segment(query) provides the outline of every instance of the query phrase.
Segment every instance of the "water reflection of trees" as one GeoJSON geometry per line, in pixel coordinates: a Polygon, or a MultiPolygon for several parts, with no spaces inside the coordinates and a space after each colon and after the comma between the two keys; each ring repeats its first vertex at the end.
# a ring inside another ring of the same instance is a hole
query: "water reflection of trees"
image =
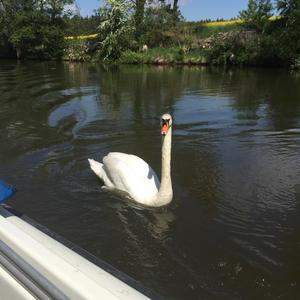
{"type": "Polygon", "coordinates": [[[271,121],[275,129],[283,129],[293,126],[293,120],[299,110],[300,86],[298,78],[281,69],[226,69],[202,67],[136,66],[102,66],[79,64],[66,64],[65,71],[69,74],[63,78],[68,81],[80,86],[93,83],[99,85],[99,97],[106,112],[116,119],[125,116],[131,116],[142,124],[145,119],[160,115],[165,110],[173,111],[175,103],[180,97],[194,93],[200,96],[209,96],[213,97],[228,96],[231,101],[231,106],[237,113],[237,118],[258,119],[258,111],[264,104],[267,109],[267,116],[271,121]]]}

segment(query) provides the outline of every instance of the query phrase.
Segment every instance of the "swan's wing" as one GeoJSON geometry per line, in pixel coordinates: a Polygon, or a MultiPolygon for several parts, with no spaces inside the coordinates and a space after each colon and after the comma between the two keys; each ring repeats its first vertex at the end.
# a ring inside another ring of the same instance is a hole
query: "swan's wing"
{"type": "Polygon", "coordinates": [[[110,152],[108,155],[103,158],[103,162],[105,166],[108,164],[112,163],[115,161],[121,161],[127,165],[133,170],[135,174],[140,176],[142,177],[146,177],[150,179],[152,178],[159,183],[157,176],[153,169],[142,159],[139,157],[134,155],[117,152],[110,152]]]}
{"type": "Polygon", "coordinates": [[[113,187],[113,185],[106,172],[103,164],[94,160],[95,159],[88,159],[90,166],[90,167],[99,178],[103,180],[104,184],[108,187],[113,187]]]}
{"type": "Polygon", "coordinates": [[[151,200],[153,200],[157,193],[159,188],[159,183],[156,175],[149,165],[141,159],[136,156],[120,153],[110,153],[103,159],[104,165],[104,169],[107,175],[113,183],[114,187],[120,190],[126,191],[135,200],[143,204],[149,204],[151,200]]]}

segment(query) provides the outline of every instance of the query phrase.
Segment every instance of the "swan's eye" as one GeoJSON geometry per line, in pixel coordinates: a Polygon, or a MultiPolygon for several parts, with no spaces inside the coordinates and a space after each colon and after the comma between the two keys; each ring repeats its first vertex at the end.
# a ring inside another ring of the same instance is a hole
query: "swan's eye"
{"type": "Polygon", "coordinates": [[[167,124],[169,125],[170,121],[170,119],[162,119],[161,122],[162,125],[167,124]]]}

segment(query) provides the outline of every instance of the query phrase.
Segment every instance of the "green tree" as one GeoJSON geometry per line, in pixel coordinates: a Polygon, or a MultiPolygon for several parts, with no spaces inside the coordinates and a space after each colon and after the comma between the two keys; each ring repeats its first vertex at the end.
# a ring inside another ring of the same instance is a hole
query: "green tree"
{"type": "Polygon", "coordinates": [[[135,30],[135,34],[136,40],[139,40],[143,32],[143,25],[145,9],[146,0],[136,0],[134,1],[135,11],[134,16],[135,30]]]}
{"type": "Polygon", "coordinates": [[[293,15],[295,11],[299,10],[300,6],[300,1],[298,0],[277,0],[277,8],[282,16],[289,16],[293,15]]]}
{"type": "Polygon", "coordinates": [[[2,39],[11,44],[15,49],[18,58],[33,57],[40,57],[49,59],[60,57],[63,52],[64,42],[63,29],[64,21],[63,23],[64,8],[66,4],[71,4],[73,0],[0,0],[0,22],[2,25],[2,39]]]}
{"type": "Polygon", "coordinates": [[[174,0],[173,3],[172,11],[173,15],[175,21],[178,21],[180,17],[180,13],[178,4],[178,0],[174,0]]]}
{"type": "Polygon", "coordinates": [[[278,0],[277,3],[277,8],[280,13],[280,15],[284,17],[285,18],[287,22],[286,23],[287,27],[289,27],[298,31],[299,31],[300,19],[300,0],[278,0]]]}
{"type": "Polygon", "coordinates": [[[300,36],[299,32],[300,26],[300,0],[277,0],[277,8],[280,14],[283,18],[282,19],[283,26],[279,35],[280,41],[281,46],[279,50],[281,51],[283,57],[291,64],[295,64],[296,61],[300,61],[300,36]]]}
{"type": "Polygon", "coordinates": [[[240,12],[239,14],[239,18],[243,21],[243,25],[247,28],[256,30],[258,32],[264,32],[266,25],[269,21],[269,19],[272,15],[272,5],[271,0],[249,0],[247,9],[240,12]]]}
{"type": "Polygon", "coordinates": [[[146,30],[143,38],[146,44],[150,46],[170,46],[174,44],[179,45],[178,41],[185,35],[178,30],[177,21],[177,14],[175,20],[172,7],[163,0],[161,0],[159,5],[151,6],[146,9],[144,23],[146,30]]]}
{"type": "Polygon", "coordinates": [[[100,43],[101,44],[99,54],[101,59],[106,61],[118,59],[121,55],[122,51],[128,49],[130,45],[130,41],[135,30],[133,17],[132,16],[132,11],[133,7],[124,0],[106,0],[104,7],[100,8],[100,16],[102,21],[99,27],[100,43]]]}
{"type": "Polygon", "coordinates": [[[174,0],[173,3],[173,11],[176,12],[179,10],[178,4],[178,0],[174,0]]]}

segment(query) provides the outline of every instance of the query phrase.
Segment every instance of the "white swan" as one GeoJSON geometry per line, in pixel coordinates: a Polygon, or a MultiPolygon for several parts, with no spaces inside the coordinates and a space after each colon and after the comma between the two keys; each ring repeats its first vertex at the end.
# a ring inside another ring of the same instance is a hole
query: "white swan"
{"type": "Polygon", "coordinates": [[[115,189],[127,192],[132,199],[141,204],[154,207],[166,205],[171,202],[173,195],[171,176],[171,152],[172,130],[172,118],[170,114],[164,114],[161,118],[162,148],[162,158],[161,183],[159,183],[157,176],[150,166],[142,159],[136,156],[123,153],[112,152],[103,158],[103,163],[100,163],[92,159],[88,159],[92,170],[104,183],[106,187],[115,189]]]}

